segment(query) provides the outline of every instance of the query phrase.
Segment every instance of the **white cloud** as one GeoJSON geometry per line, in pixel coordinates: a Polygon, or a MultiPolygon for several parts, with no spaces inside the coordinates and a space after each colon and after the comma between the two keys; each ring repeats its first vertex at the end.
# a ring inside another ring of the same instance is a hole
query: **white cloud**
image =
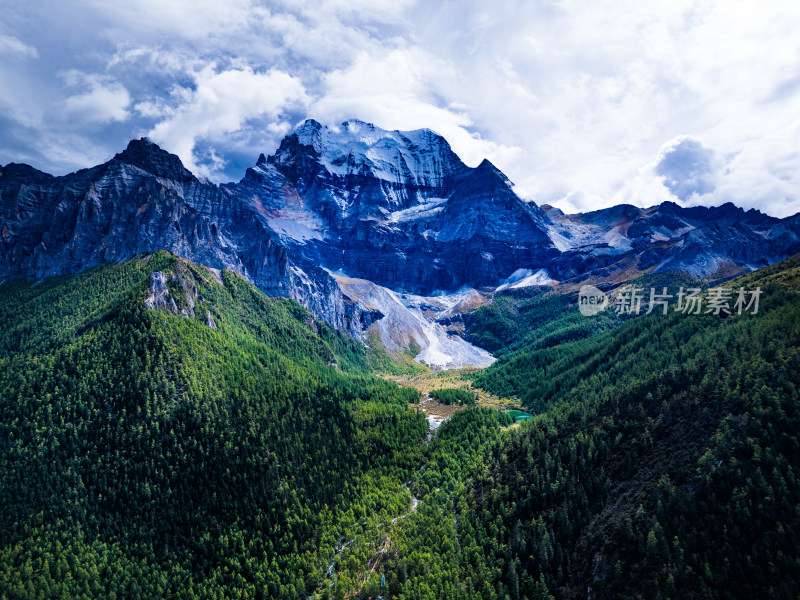
{"type": "Polygon", "coordinates": [[[258,4],[250,0],[228,0],[221,2],[214,0],[171,0],[167,2],[160,0],[131,0],[124,2],[109,2],[102,0],[91,0],[86,4],[107,19],[106,35],[117,41],[126,34],[138,31],[146,31],[150,35],[192,40],[206,40],[213,37],[229,35],[247,28],[248,17],[258,4]]]}
{"type": "MultiPolygon", "coordinates": [[[[657,3],[628,0],[499,0],[490,6],[483,1],[301,0],[174,1],[134,0],[124,3],[74,0],[63,8],[12,7],[4,16],[13,38],[0,34],[0,53],[16,47],[18,56],[39,56],[39,61],[0,61],[0,97],[7,115],[21,115],[57,140],[68,130],[76,135],[69,110],[106,116],[103,127],[88,128],[82,148],[94,144],[115,152],[129,138],[149,130],[194,166],[219,179],[240,177],[248,153],[272,151],[288,124],[309,116],[334,124],[353,117],[400,129],[428,127],[444,135],[469,165],[488,157],[516,183],[519,194],[542,203],[562,201],[595,209],[624,199],[644,206],[666,198],[677,199],[654,170],[661,146],[683,135],[698,139],[724,161],[711,190],[699,196],[684,195],[686,202],[735,202],[779,214],[800,210],[800,160],[797,153],[800,100],[800,4],[751,0],[679,0],[657,3]],[[72,100],[53,84],[54,74],[67,69],[97,74],[103,89],[68,90],[72,100]],[[215,77],[237,72],[234,98],[215,85],[215,77]],[[261,83],[266,73],[284,74],[271,93],[261,83]],[[261,111],[259,98],[275,96],[280,107],[261,111]],[[126,104],[122,89],[130,93],[133,112],[126,104]]],[[[0,130],[0,158],[15,159],[12,153],[0,130]]],[[[63,156],[69,148],[58,150],[37,141],[43,154],[63,156]]]]}
{"type": "Polygon", "coordinates": [[[405,130],[429,128],[444,136],[459,156],[468,164],[475,166],[486,157],[493,161],[507,159],[521,152],[520,148],[501,145],[485,139],[471,128],[473,120],[456,104],[443,102],[459,74],[452,64],[439,60],[418,48],[401,48],[375,54],[362,53],[345,69],[337,69],[327,75],[319,98],[310,108],[312,115],[332,125],[350,118],[356,118],[374,123],[384,128],[405,130]]]}
{"type": "MultiPolygon", "coordinates": [[[[213,176],[217,174],[197,162],[194,152],[198,140],[224,141],[227,135],[236,133],[251,119],[266,116],[279,120],[284,109],[307,101],[304,87],[298,79],[278,70],[259,73],[247,68],[218,71],[211,65],[193,74],[193,87],[177,87],[173,89],[169,103],[139,103],[135,108],[142,114],[150,117],[158,115],[161,119],[148,133],[149,137],[169,150],[179,155],[188,168],[206,176],[213,176]]],[[[222,164],[218,159],[212,162],[219,168],[222,164]]]]}
{"type": "Polygon", "coordinates": [[[13,36],[0,34],[0,54],[15,54],[34,58],[38,58],[38,52],[36,48],[21,41],[17,38],[13,36]]]}
{"type": "Polygon", "coordinates": [[[603,203],[604,199],[596,196],[593,196],[581,190],[574,190],[552,204],[556,206],[566,213],[571,214],[582,212],[588,212],[594,210],[603,203]]]}
{"type": "Polygon", "coordinates": [[[654,170],[656,175],[662,177],[663,184],[677,197],[685,201],[694,195],[701,196],[713,192],[716,188],[720,170],[723,166],[722,161],[713,150],[704,146],[701,141],[689,136],[680,136],[663,145],[659,152],[658,157],[654,170]]]}
{"type": "Polygon", "coordinates": [[[129,116],[128,107],[131,101],[130,95],[125,87],[119,83],[107,77],[94,74],[87,74],[76,71],[70,71],[62,74],[69,87],[86,89],[86,91],[69,96],[64,102],[64,112],[67,117],[85,123],[106,123],[114,121],[125,121],[129,116]]]}

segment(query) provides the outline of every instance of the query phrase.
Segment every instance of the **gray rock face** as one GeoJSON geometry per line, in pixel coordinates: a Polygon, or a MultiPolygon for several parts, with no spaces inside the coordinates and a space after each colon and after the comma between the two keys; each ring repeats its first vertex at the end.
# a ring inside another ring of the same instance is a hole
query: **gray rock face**
{"type": "Polygon", "coordinates": [[[440,290],[455,290],[465,285],[492,285],[520,268],[547,261],[559,254],[546,232],[551,220],[539,208],[516,197],[507,178],[486,160],[474,170],[464,165],[441,136],[427,130],[392,133],[358,121],[346,121],[337,132],[308,120],[283,141],[277,152],[250,169],[242,184],[247,196],[259,198],[268,220],[291,250],[328,269],[364,278],[384,286],[422,294],[440,290]],[[305,229],[287,228],[287,223],[301,223],[305,229]]]}
{"type": "Polygon", "coordinates": [[[105,164],[62,177],[52,177],[25,165],[12,164],[2,168],[0,178],[0,281],[18,277],[43,278],[47,276],[74,273],[106,261],[122,261],[138,254],[164,249],[198,263],[214,268],[227,268],[246,277],[270,295],[293,297],[339,328],[361,330],[360,320],[367,318],[341,294],[334,280],[315,265],[291,260],[286,248],[250,204],[246,203],[232,190],[200,181],[184,168],[177,157],[162,150],[147,140],[135,140],[121,153],[105,164]]]}
{"type": "Polygon", "coordinates": [[[3,226],[1,253],[5,260],[0,267],[0,278],[31,276],[38,278],[50,275],[75,272],[103,261],[123,260],[138,253],[166,249],[213,267],[234,267],[242,273],[252,266],[255,272],[267,269],[276,275],[285,269],[284,248],[265,239],[263,267],[244,258],[231,239],[228,228],[236,222],[247,222],[249,215],[238,209],[236,200],[222,190],[197,180],[182,167],[177,159],[144,140],[132,141],[127,150],[105,164],[62,177],[50,177],[43,174],[25,179],[14,177],[15,168],[4,167],[0,183],[0,216],[3,226]],[[148,162],[140,158],[145,151],[153,155],[148,162]],[[155,166],[156,172],[143,170],[148,163],[155,166]],[[170,172],[166,168],[171,162],[179,167],[170,172]],[[125,162],[130,155],[136,159],[135,163],[125,162]]]}
{"type": "Polygon", "coordinates": [[[451,335],[442,327],[424,314],[425,308],[407,297],[402,296],[366,280],[338,277],[337,280],[345,293],[358,303],[375,307],[384,315],[377,323],[375,328],[389,353],[401,352],[411,347],[417,348],[416,360],[435,368],[486,367],[494,362],[494,358],[486,351],[471,345],[459,336],[451,335]]]}
{"type": "Polygon", "coordinates": [[[150,294],[144,303],[145,307],[152,309],[163,309],[176,314],[179,312],[176,302],[171,296],[167,284],[168,278],[161,271],[151,273],[148,283],[150,294]]]}

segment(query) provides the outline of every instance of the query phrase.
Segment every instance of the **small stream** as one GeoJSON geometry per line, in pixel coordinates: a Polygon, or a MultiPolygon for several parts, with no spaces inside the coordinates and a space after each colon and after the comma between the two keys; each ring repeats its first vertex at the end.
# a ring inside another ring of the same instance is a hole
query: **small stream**
{"type": "MultiPolygon", "coordinates": [[[[430,443],[437,430],[447,419],[437,415],[425,413],[429,424],[429,428],[426,440],[426,444],[430,443]]],[[[411,495],[412,501],[410,509],[406,512],[391,519],[391,524],[397,524],[398,521],[404,519],[408,516],[416,511],[419,504],[419,500],[412,491],[410,487],[411,481],[405,484],[405,488],[411,495]]],[[[355,541],[353,539],[342,542],[341,546],[337,546],[333,556],[330,561],[327,571],[328,576],[333,576],[337,557],[349,547],[355,541]]],[[[431,398],[427,393],[424,400],[420,403],[424,412],[425,410],[425,402],[431,398]]],[[[425,468],[424,464],[421,469],[425,468]]]]}

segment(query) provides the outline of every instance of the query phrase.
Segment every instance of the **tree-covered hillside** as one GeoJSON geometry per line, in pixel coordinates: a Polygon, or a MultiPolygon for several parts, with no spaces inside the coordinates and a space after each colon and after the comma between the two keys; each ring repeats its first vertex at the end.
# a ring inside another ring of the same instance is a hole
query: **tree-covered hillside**
{"type": "MultiPolygon", "coordinates": [[[[551,291],[549,287],[534,286],[525,288],[505,290],[492,296],[492,301],[465,316],[466,333],[471,341],[489,350],[499,357],[523,349],[554,347],[568,342],[586,338],[615,327],[626,320],[629,315],[620,315],[613,311],[605,311],[591,319],[585,319],[576,308],[578,292],[573,286],[551,291]]],[[[674,288],[679,286],[708,288],[719,280],[710,278],[699,279],[682,272],[671,271],[664,273],[642,275],[626,284],[658,289],[663,286],[674,288]]],[[[603,290],[608,291],[614,286],[604,283],[603,290]]]]}
{"type": "MultiPolygon", "coordinates": [[[[469,406],[457,411],[425,445],[426,422],[408,406],[419,394],[371,376],[365,348],[313,319],[295,302],[267,298],[236,275],[214,272],[161,253],[119,265],[108,265],[69,279],[0,285],[0,597],[394,598],[408,600],[799,598],[800,586],[800,256],[727,284],[764,290],[758,313],[724,316],[671,313],[620,319],[610,314],[593,322],[559,298],[523,298],[501,318],[511,324],[523,305],[519,342],[505,341],[499,361],[485,371],[469,374],[474,383],[500,396],[514,397],[535,416],[515,425],[505,412],[469,406]]],[[[436,392],[459,402],[456,392],[436,392]]]]}
{"type": "Polygon", "coordinates": [[[466,472],[452,460],[431,463],[438,473],[426,473],[424,479],[437,481],[437,488],[453,490],[454,497],[430,496],[436,507],[421,508],[406,528],[393,570],[403,573],[403,583],[395,583],[399,599],[460,598],[591,598],[797,598],[800,591],[800,265],[798,257],[735,281],[732,285],[765,289],[758,315],[653,315],[632,319],[611,330],[554,347],[530,347],[508,352],[500,361],[476,377],[475,382],[498,394],[515,394],[537,416],[484,442],[471,432],[463,444],[477,444],[466,472]],[[412,556],[426,556],[425,565],[416,564],[412,556]],[[470,480],[463,488],[457,483],[464,475],[470,480]]]}
{"type": "Polygon", "coordinates": [[[408,407],[418,393],[366,374],[364,347],[316,321],[294,301],[269,299],[236,275],[212,272],[162,252],[117,265],[101,266],[70,279],[52,279],[39,284],[12,281],[0,289],[0,598],[196,597],[293,598],[322,584],[334,545],[365,519],[406,511],[411,499],[402,485],[418,467],[426,421],[408,407]]]}

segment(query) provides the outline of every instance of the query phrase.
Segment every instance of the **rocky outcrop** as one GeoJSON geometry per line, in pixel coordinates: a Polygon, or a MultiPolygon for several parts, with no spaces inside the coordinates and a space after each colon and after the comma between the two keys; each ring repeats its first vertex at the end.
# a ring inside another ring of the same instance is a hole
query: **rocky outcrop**
{"type": "Polygon", "coordinates": [[[198,320],[210,328],[217,329],[217,324],[209,309],[211,305],[208,300],[199,294],[194,274],[190,274],[187,263],[179,262],[179,273],[165,273],[157,270],[151,274],[148,280],[148,296],[144,301],[144,307],[153,310],[159,310],[198,320]]]}
{"type": "Polygon", "coordinates": [[[144,303],[145,307],[152,309],[159,309],[166,310],[178,315],[179,310],[174,298],[172,298],[167,284],[168,278],[161,271],[151,273],[148,283],[150,295],[145,299],[144,303]]]}

